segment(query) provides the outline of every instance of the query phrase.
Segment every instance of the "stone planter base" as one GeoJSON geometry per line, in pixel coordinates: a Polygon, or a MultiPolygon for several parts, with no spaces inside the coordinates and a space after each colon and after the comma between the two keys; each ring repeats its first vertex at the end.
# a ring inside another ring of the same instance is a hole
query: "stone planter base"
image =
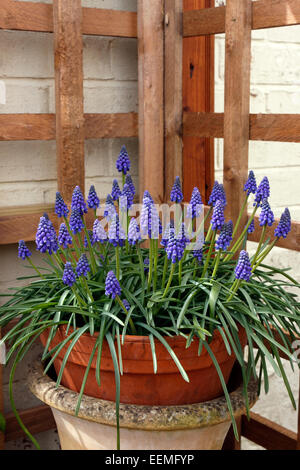
{"type": "MultiPolygon", "coordinates": [[[[178,406],[147,406],[120,404],[121,450],[220,450],[231,424],[230,417],[224,396],[211,401],[198,404],[178,406]]],[[[75,417],[75,411],[78,394],[61,386],[56,389],[55,382],[49,377],[43,375],[42,365],[38,362],[31,370],[28,379],[30,390],[42,401],[51,407],[57,426],[62,450],[116,450],[115,403],[89,397],[84,395],[81,404],[79,415],[75,417]]],[[[233,390],[230,395],[235,417],[239,416],[245,412],[245,405],[242,386],[235,387],[231,385],[233,390]]],[[[257,399],[257,384],[253,379],[248,386],[248,394],[250,406],[254,405],[257,399]]]]}

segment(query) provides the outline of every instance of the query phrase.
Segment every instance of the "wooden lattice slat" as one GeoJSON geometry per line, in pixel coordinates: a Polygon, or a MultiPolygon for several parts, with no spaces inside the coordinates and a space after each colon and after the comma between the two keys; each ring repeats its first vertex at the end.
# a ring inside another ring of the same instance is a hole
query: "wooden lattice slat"
{"type": "Polygon", "coordinates": [[[138,75],[139,85],[139,193],[141,198],[146,188],[157,203],[163,202],[164,198],[164,4],[163,0],[151,0],[151,2],[146,2],[143,0],[138,0],[138,45],[139,62],[138,67],[139,71],[138,75]]]}
{"type": "MultiPolygon", "coordinates": [[[[288,142],[300,142],[300,114],[250,114],[249,137],[250,140],[288,142]]],[[[184,113],[183,118],[183,134],[189,136],[224,138],[224,113],[184,113]]]]}
{"type": "MultiPolygon", "coordinates": [[[[0,29],[42,32],[53,32],[53,9],[52,5],[32,2],[26,2],[10,0],[1,0],[0,15],[0,29]]],[[[134,12],[98,9],[94,8],[82,8],[82,16],[83,20],[82,29],[83,34],[90,35],[97,35],[117,37],[137,37],[137,14],[134,12]]]]}
{"type": "MultiPolygon", "coordinates": [[[[300,24],[300,4],[298,0],[260,0],[253,3],[252,25],[251,26],[253,30],[300,24]]],[[[183,26],[183,33],[184,37],[225,33],[225,23],[226,7],[218,7],[204,10],[196,10],[184,13],[183,26]]]]}

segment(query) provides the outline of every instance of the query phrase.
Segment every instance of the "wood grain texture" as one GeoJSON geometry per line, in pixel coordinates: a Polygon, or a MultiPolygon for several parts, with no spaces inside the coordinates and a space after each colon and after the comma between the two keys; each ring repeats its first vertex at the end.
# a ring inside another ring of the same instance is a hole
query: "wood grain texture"
{"type": "MultiPolygon", "coordinates": [[[[20,417],[26,427],[33,435],[53,429],[56,429],[56,424],[50,407],[45,405],[40,406],[36,407],[26,410],[20,412],[20,417]]],[[[25,435],[19,424],[16,419],[13,413],[11,413],[6,416],[7,426],[6,425],[5,439],[7,442],[21,438],[25,436],[25,435]]]]}
{"type": "MultiPolygon", "coordinates": [[[[235,221],[244,202],[243,184],[247,180],[248,172],[249,127],[250,85],[251,43],[251,26],[252,0],[228,0],[226,10],[225,66],[225,95],[224,118],[224,165],[223,178],[228,204],[226,208],[227,219],[235,221]]],[[[241,231],[246,222],[246,215],[241,222],[241,231]]],[[[239,236],[239,230],[236,235],[239,236]]]]}
{"type": "MultiPolygon", "coordinates": [[[[251,26],[253,30],[300,24],[300,4],[298,0],[260,0],[253,3],[253,10],[251,26]]],[[[184,12],[183,21],[183,33],[184,37],[188,37],[211,34],[225,33],[225,23],[226,7],[218,7],[201,10],[196,10],[189,12],[184,12]]]]}
{"type": "MultiPolygon", "coordinates": [[[[58,230],[60,222],[54,212],[54,205],[33,205],[31,206],[27,206],[12,208],[0,208],[0,245],[4,245],[16,243],[21,239],[25,241],[31,241],[35,240],[36,233],[40,218],[45,211],[49,216],[56,230],[58,230]]],[[[86,216],[86,220],[88,228],[91,229],[94,221],[94,212],[90,210],[86,216]]],[[[77,184],[74,181],[74,186],[77,184]]]]}
{"type": "MultiPolygon", "coordinates": [[[[272,141],[289,142],[300,142],[300,114],[250,114],[249,135],[250,140],[272,141]]],[[[184,113],[183,118],[183,134],[187,136],[192,136],[222,138],[224,137],[224,113],[184,113]]]]}
{"type": "Polygon", "coordinates": [[[268,450],[296,450],[297,435],[293,432],[255,413],[251,412],[249,422],[246,416],[242,416],[242,436],[259,445],[268,450]]]}
{"type": "MultiPolygon", "coordinates": [[[[55,140],[56,134],[55,114],[0,114],[0,141],[41,140],[55,140]]],[[[119,113],[115,114],[84,114],[84,139],[130,137],[134,137],[138,136],[138,117],[137,113],[119,113]]]]}
{"type": "MultiPolygon", "coordinates": [[[[300,251],[300,222],[293,221],[291,231],[286,239],[280,238],[276,244],[276,246],[296,251],[300,251]]],[[[256,230],[248,236],[249,241],[259,242],[260,237],[261,233],[261,228],[259,225],[259,217],[255,217],[255,224],[256,230]]],[[[274,238],[274,229],[278,224],[280,219],[276,219],[274,225],[271,227],[267,227],[266,234],[266,238],[270,237],[272,241],[274,238]]]]}
{"type": "Polygon", "coordinates": [[[82,28],[82,13],[81,0],[53,0],[54,33],[55,79],[56,111],[56,139],[57,161],[57,173],[58,189],[66,201],[71,201],[74,184],[79,185],[84,195],[85,187],[84,140],[83,81],[83,51],[82,28]]]}
{"type": "MultiPolygon", "coordinates": [[[[0,29],[29,31],[42,32],[53,32],[54,28],[53,23],[53,5],[31,2],[26,2],[10,0],[1,0],[0,15],[0,29]]],[[[133,12],[110,10],[91,8],[82,8],[83,21],[82,30],[83,34],[92,35],[98,35],[118,37],[137,37],[137,14],[133,12]]]]}
{"type": "MultiPolygon", "coordinates": [[[[184,112],[208,112],[214,110],[214,48],[213,37],[199,37],[197,38],[184,38],[183,43],[183,108],[184,112]]],[[[214,178],[214,169],[213,165],[214,159],[213,140],[196,136],[184,136],[183,141],[183,186],[185,199],[187,202],[190,198],[194,187],[198,187],[204,200],[208,199],[212,186],[214,178]]],[[[184,0],[184,11],[188,11],[197,8],[205,8],[212,5],[211,0],[184,0]]]]}
{"type": "Polygon", "coordinates": [[[164,96],[165,120],[165,195],[164,200],[167,201],[170,197],[170,192],[177,175],[182,180],[182,115],[182,18],[183,0],[165,0],[165,92],[164,96]]]}
{"type": "Polygon", "coordinates": [[[164,199],[164,27],[163,23],[164,19],[164,0],[153,0],[149,3],[142,0],[138,0],[138,63],[139,95],[139,191],[141,199],[146,188],[150,193],[155,201],[160,204],[164,199]]]}

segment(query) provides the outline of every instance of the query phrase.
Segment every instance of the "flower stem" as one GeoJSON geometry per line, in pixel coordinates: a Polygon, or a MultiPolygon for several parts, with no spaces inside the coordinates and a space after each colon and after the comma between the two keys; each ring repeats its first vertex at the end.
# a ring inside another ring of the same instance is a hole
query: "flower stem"
{"type": "Polygon", "coordinates": [[[257,262],[254,266],[252,271],[254,272],[259,266],[266,257],[271,251],[275,245],[278,239],[277,237],[262,253],[257,260],[257,262]]]}
{"type": "Polygon", "coordinates": [[[30,258],[28,256],[27,259],[30,264],[37,273],[42,279],[46,279],[45,278],[34,264],[30,258]]]}
{"type": "Polygon", "coordinates": [[[151,291],[150,290],[151,285],[152,281],[153,269],[153,241],[154,240],[150,239],[149,257],[149,266],[148,281],[147,292],[151,291]]]}
{"type": "Polygon", "coordinates": [[[254,218],[259,206],[257,205],[256,205],[251,216],[242,233],[234,245],[230,250],[232,253],[229,254],[222,260],[225,261],[225,262],[231,260],[235,254],[235,253],[239,248],[246,234],[248,229],[252,222],[254,218]]]}
{"type": "Polygon", "coordinates": [[[153,287],[153,292],[155,292],[157,283],[157,274],[158,256],[158,240],[153,240],[154,250],[154,270],[153,287]]]}
{"type": "Polygon", "coordinates": [[[170,287],[173,277],[175,270],[175,263],[172,263],[169,279],[166,287],[162,298],[165,298],[168,291],[170,287]]]}
{"type": "Polygon", "coordinates": [[[212,233],[212,238],[209,249],[206,259],[205,263],[201,277],[201,279],[203,279],[206,273],[211,257],[213,249],[215,245],[215,241],[217,232],[217,230],[213,230],[212,233]]]}
{"type": "Polygon", "coordinates": [[[219,265],[221,257],[221,254],[222,250],[219,250],[215,259],[214,264],[214,269],[212,275],[212,279],[214,279],[217,273],[217,272],[219,265]]]}
{"type": "Polygon", "coordinates": [[[118,246],[116,247],[115,248],[116,264],[116,276],[119,281],[120,275],[120,259],[119,246],[118,246]]]}
{"type": "Polygon", "coordinates": [[[91,259],[92,271],[94,275],[96,274],[97,270],[96,262],[94,253],[91,242],[89,233],[88,232],[85,221],[84,216],[82,216],[82,218],[84,225],[84,230],[87,242],[90,255],[91,259]]]}
{"type": "Polygon", "coordinates": [[[163,289],[165,285],[167,271],[168,267],[168,258],[166,253],[165,255],[163,271],[162,286],[163,289]]]}
{"type": "Polygon", "coordinates": [[[241,284],[242,280],[239,279],[235,279],[235,280],[230,290],[231,290],[231,294],[228,297],[226,301],[226,302],[230,302],[239,288],[241,284]]]}
{"type": "Polygon", "coordinates": [[[236,234],[240,224],[244,211],[247,205],[249,196],[247,194],[246,197],[241,209],[237,220],[234,228],[232,236],[232,239],[233,241],[236,234]]]}
{"type": "Polygon", "coordinates": [[[73,242],[73,245],[75,250],[78,257],[79,259],[80,257],[80,252],[78,248],[77,244],[74,238],[73,237],[74,234],[72,232],[67,218],[64,215],[64,220],[69,233],[72,238],[73,242]]]}
{"type": "MultiPolygon", "coordinates": [[[[128,316],[128,312],[122,301],[118,295],[117,294],[116,299],[117,301],[123,310],[126,315],[127,316],[128,316]]],[[[130,327],[131,325],[131,330],[133,334],[134,335],[138,334],[137,333],[135,326],[131,318],[129,320],[130,327]]]]}
{"type": "Polygon", "coordinates": [[[260,250],[264,240],[266,231],[266,224],[265,224],[262,230],[261,236],[260,239],[257,250],[255,254],[254,258],[251,264],[252,264],[252,268],[255,265],[256,261],[259,256],[260,250]]]}

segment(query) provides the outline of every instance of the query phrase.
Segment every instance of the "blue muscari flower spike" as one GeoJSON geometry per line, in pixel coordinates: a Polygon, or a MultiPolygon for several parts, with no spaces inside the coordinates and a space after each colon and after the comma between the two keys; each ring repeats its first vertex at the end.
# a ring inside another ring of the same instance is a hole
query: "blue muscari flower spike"
{"type": "Polygon", "coordinates": [[[144,267],[145,265],[144,270],[145,274],[148,274],[149,270],[149,266],[150,262],[149,258],[145,258],[144,263],[144,267]]]}
{"type": "Polygon", "coordinates": [[[266,226],[264,225],[272,226],[274,222],[275,219],[274,214],[271,209],[267,199],[264,199],[262,202],[262,208],[260,216],[259,215],[260,226],[266,226]]]}
{"type": "Polygon", "coordinates": [[[215,205],[211,221],[212,229],[215,230],[221,230],[225,222],[224,211],[224,206],[220,200],[218,200],[215,205]]]}
{"type": "Polygon", "coordinates": [[[257,190],[257,185],[255,176],[253,171],[251,169],[249,173],[248,179],[244,186],[244,191],[247,192],[248,197],[251,193],[255,194],[257,190]]]}
{"type": "Polygon", "coordinates": [[[162,245],[165,249],[169,241],[170,233],[170,229],[173,228],[174,228],[174,223],[172,220],[166,227],[164,231],[162,239],[160,244],[162,245]]]}
{"type": "Polygon", "coordinates": [[[143,204],[140,217],[141,223],[141,232],[144,236],[148,235],[151,239],[158,239],[159,235],[161,231],[161,225],[158,213],[153,201],[153,200],[148,191],[145,191],[143,199],[143,204]]]}
{"type": "Polygon", "coordinates": [[[251,277],[252,273],[251,263],[247,252],[243,250],[244,251],[241,251],[237,265],[235,269],[235,278],[240,280],[249,281],[251,277]]]}
{"type": "Polygon", "coordinates": [[[213,206],[215,206],[216,202],[219,200],[220,196],[220,192],[219,185],[218,181],[215,181],[214,184],[210,197],[208,203],[208,205],[213,206]]]}
{"type": "Polygon", "coordinates": [[[82,254],[77,263],[76,269],[76,273],[78,277],[82,276],[86,277],[88,273],[91,270],[89,264],[88,260],[85,254],[82,254]]]}
{"type": "Polygon", "coordinates": [[[59,218],[68,216],[69,210],[63,199],[63,198],[60,193],[61,192],[56,192],[56,193],[55,212],[59,218]]]}
{"type": "Polygon", "coordinates": [[[129,185],[125,183],[123,190],[120,197],[120,210],[123,212],[127,212],[128,209],[129,211],[133,204],[133,196],[131,191],[129,185]]]}
{"type": "Polygon", "coordinates": [[[131,165],[129,157],[125,146],[123,146],[120,153],[116,163],[116,167],[118,171],[123,173],[125,175],[130,171],[130,167],[131,165]]]}
{"type": "Polygon", "coordinates": [[[133,246],[137,244],[141,239],[140,229],[135,218],[132,218],[129,225],[128,234],[128,241],[131,246],[133,246]]]}
{"type": "Polygon", "coordinates": [[[76,281],[76,277],[74,271],[70,262],[66,262],[64,270],[62,279],[64,284],[70,286],[68,287],[72,287],[76,281]]]}
{"type": "Polygon", "coordinates": [[[79,186],[76,186],[73,192],[71,204],[71,211],[78,210],[81,216],[85,213],[87,213],[87,208],[83,195],[79,186]]]}
{"type": "MultiPolygon", "coordinates": [[[[89,230],[88,231],[89,237],[91,245],[92,245],[93,247],[96,242],[93,235],[93,231],[89,230]]],[[[84,238],[84,247],[87,248],[88,248],[89,244],[88,246],[88,241],[86,235],[84,238]]]]}
{"type": "Polygon", "coordinates": [[[52,253],[56,253],[58,250],[58,246],[56,233],[54,228],[47,214],[46,214],[40,218],[40,221],[36,235],[36,240],[37,250],[43,253],[47,252],[51,255],[52,253]]]}
{"type": "Polygon", "coordinates": [[[20,240],[19,242],[18,251],[18,257],[24,260],[29,257],[33,255],[32,254],[26,245],[25,241],[24,240],[20,240]]]}
{"type": "Polygon", "coordinates": [[[127,174],[126,176],[125,183],[129,186],[133,196],[134,197],[136,193],[136,191],[131,175],[127,174]]]}
{"type": "Polygon", "coordinates": [[[190,243],[190,240],[185,223],[183,222],[175,234],[175,238],[179,239],[182,243],[185,250],[186,246],[190,243]]]}
{"type": "Polygon", "coordinates": [[[194,219],[200,216],[203,210],[203,204],[202,200],[201,195],[198,188],[196,186],[193,190],[190,202],[187,208],[187,213],[186,217],[189,219],[194,219]]]}
{"type": "Polygon", "coordinates": [[[192,252],[193,256],[196,260],[199,263],[197,264],[201,264],[203,259],[203,250],[202,248],[198,250],[193,250],[192,252]]]}
{"type": "Polygon", "coordinates": [[[64,248],[67,249],[69,244],[70,245],[73,243],[71,235],[70,235],[66,226],[63,222],[60,226],[58,237],[58,244],[64,248]]]}
{"type": "Polygon", "coordinates": [[[87,200],[88,207],[92,209],[96,209],[99,208],[100,204],[100,201],[96,192],[94,185],[93,184],[90,188],[89,193],[87,200]]]}
{"type": "Polygon", "coordinates": [[[108,237],[106,232],[102,224],[99,219],[96,219],[93,225],[93,238],[95,243],[98,242],[103,243],[107,241],[108,237]]]}
{"type": "Polygon", "coordinates": [[[178,261],[180,261],[183,257],[185,249],[185,244],[182,240],[175,237],[175,230],[171,228],[170,231],[170,235],[168,244],[166,248],[167,258],[172,261],[173,265],[174,264],[178,261]]]}
{"type": "Polygon", "coordinates": [[[290,212],[288,208],[287,207],[281,216],[280,221],[277,227],[276,228],[274,233],[277,238],[282,238],[280,237],[286,238],[288,234],[291,230],[291,217],[290,212]]]}
{"type": "Polygon", "coordinates": [[[253,219],[247,230],[248,234],[250,234],[254,232],[255,230],[255,223],[254,219],[253,219]]]}
{"type": "Polygon", "coordinates": [[[121,195],[121,190],[119,186],[118,181],[115,179],[114,178],[111,194],[111,198],[112,196],[113,201],[118,201],[121,195]]]}
{"type": "Polygon", "coordinates": [[[127,311],[128,313],[131,307],[128,301],[126,300],[128,299],[124,299],[122,300],[124,307],[125,305],[125,307],[127,311]]]}
{"type": "Polygon", "coordinates": [[[230,245],[232,241],[233,228],[233,224],[232,221],[228,221],[230,222],[224,224],[222,228],[218,239],[216,242],[216,250],[221,250],[226,251],[230,245]]]}
{"type": "Polygon", "coordinates": [[[121,296],[121,288],[119,282],[116,277],[113,271],[109,271],[106,278],[105,285],[105,295],[109,297],[110,295],[113,299],[117,296],[121,296]]]}
{"type": "Polygon", "coordinates": [[[183,199],[183,196],[181,184],[179,176],[177,176],[174,183],[173,187],[171,191],[170,200],[173,202],[177,203],[181,203],[183,199]]]}
{"type": "Polygon", "coordinates": [[[108,233],[109,242],[115,247],[121,246],[120,247],[124,246],[126,237],[124,230],[121,225],[120,222],[119,217],[116,213],[115,215],[111,222],[108,233]]]}
{"type": "Polygon", "coordinates": [[[116,209],[111,195],[107,195],[107,196],[104,213],[104,218],[105,216],[107,220],[110,221],[115,217],[116,213],[116,209]]]}
{"type": "Polygon", "coordinates": [[[262,202],[264,199],[268,199],[270,196],[270,186],[269,181],[267,177],[264,177],[259,186],[256,193],[254,205],[260,206],[262,202]]]}
{"type": "Polygon", "coordinates": [[[227,200],[225,190],[223,184],[219,184],[219,199],[223,204],[225,207],[227,204],[227,200]]]}
{"type": "Polygon", "coordinates": [[[81,212],[77,209],[74,209],[71,213],[69,223],[71,230],[74,234],[80,233],[84,227],[84,222],[83,224],[81,212]]]}

